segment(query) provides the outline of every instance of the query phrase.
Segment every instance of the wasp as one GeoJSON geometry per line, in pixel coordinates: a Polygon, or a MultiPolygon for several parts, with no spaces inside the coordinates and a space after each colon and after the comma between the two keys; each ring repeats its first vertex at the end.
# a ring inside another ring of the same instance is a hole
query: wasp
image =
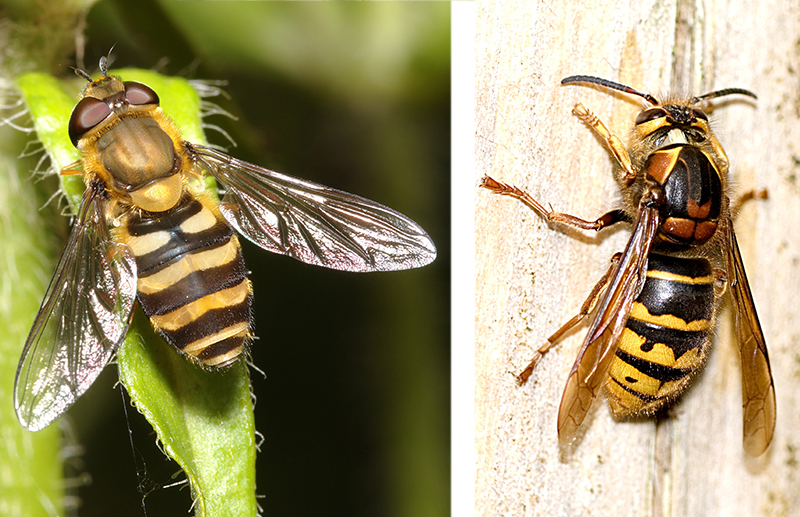
{"type": "Polygon", "coordinates": [[[436,258],[436,248],[427,233],[411,219],[376,202],[332,188],[282,174],[228,156],[217,150],[184,140],[169,116],[161,110],[157,93],[147,85],[109,76],[106,57],[100,59],[101,79],[95,80],[81,69],[75,72],[89,82],[69,118],[68,135],[83,157],[62,170],[62,174],[82,174],[86,186],[68,240],[26,342],[16,376],[14,392],[16,413],[23,426],[34,432],[52,423],[92,384],[119,347],[128,330],[137,301],[157,332],[169,343],[203,367],[223,368],[232,364],[246,352],[253,335],[252,308],[253,293],[236,232],[265,250],[286,255],[306,263],[352,272],[400,270],[424,266],[436,258]],[[210,175],[226,187],[221,202],[205,190],[205,175],[210,175]]]}
{"type": "MultiPolygon", "coordinates": [[[[698,106],[711,99],[734,94],[757,98],[751,91],[737,88],[719,90],[701,96],[665,102],[627,86],[596,77],[579,75],[562,79],[561,84],[590,84],[640,97],[649,103],[636,117],[629,148],[583,105],[577,104],[572,112],[601,137],[615,159],[615,175],[626,207],[610,211],[593,222],[547,209],[523,190],[485,176],[480,185],[494,193],[518,198],[546,220],[585,230],[600,230],[620,222],[633,224],[632,234],[623,252],[615,255],[606,274],[601,278],[577,314],[548,339],[517,379],[524,384],[544,354],[567,332],[591,315],[588,331],[567,380],[556,420],[561,440],[573,438],[603,385],[614,417],[654,414],[674,401],[704,364],[722,295],[727,287],[732,295],[736,330],[741,357],[743,389],[743,446],[748,455],[762,455],[772,440],[776,416],[775,395],[767,349],[733,228],[732,216],[737,210],[728,197],[728,157],[710,128],[706,112],[698,106]]],[[[756,195],[750,192],[740,202],[756,195]]]]}

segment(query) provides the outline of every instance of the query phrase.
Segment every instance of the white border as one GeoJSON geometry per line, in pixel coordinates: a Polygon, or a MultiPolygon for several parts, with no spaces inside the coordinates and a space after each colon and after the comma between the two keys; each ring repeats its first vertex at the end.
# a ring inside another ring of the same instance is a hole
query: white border
{"type": "Polygon", "coordinates": [[[475,144],[475,58],[476,2],[452,2],[451,7],[451,54],[452,58],[451,81],[451,258],[451,473],[451,516],[474,516],[475,478],[476,461],[474,442],[474,398],[475,394],[474,349],[474,242],[475,144]]]}

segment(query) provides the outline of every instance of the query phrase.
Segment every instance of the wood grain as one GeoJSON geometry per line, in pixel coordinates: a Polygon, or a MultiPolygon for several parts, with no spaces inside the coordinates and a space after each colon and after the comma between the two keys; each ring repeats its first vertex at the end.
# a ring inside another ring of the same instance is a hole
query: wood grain
{"type": "Polygon", "coordinates": [[[736,220],[736,229],[771,357],[776,387],[778,419],[774,443],[762,458],[748,458],[742,448],[741,372],[727,299],[708,365],[666,420],[613,421],[604,400],[596,401],[573,446],[558,446],[555,421],[560,397],[586,327],[574,332],[544,358],[526,385],[518,388],[514,378],[548,336],[573,315],[616,251],[621,251],[631,232],[625,228],[592,235],[552,228],[522,203],[481,190],[476,193],[476,516],[594,516],[705,516],[800,515],[800,347],[800,178],[800,5],[767,0],[760,2],[621,2],[604,0],[590,2],[481,2],[478,7],[476,50],[476,186],[483,173],[525,189],[546,206],[590,220],[619,205],[620,198],[611,174],[611,158],[599,140],[570,111],[580,101],[624,140],[642,101],[585,87],[558,85],[561,77],[586,73],[621,82],[662,99],[669,92],[694,95],[725,87],[748,87],[760,96],[757,102],[728,99],[716,104],[711,122],[728,155],[735,191],[768,188],[770,200],[748,203],[736,220]]]}

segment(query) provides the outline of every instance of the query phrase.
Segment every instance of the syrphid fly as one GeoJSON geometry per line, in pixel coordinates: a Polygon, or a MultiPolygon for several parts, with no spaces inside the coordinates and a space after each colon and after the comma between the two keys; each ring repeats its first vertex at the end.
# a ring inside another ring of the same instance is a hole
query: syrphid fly
{"type": "Polygon", "coordinates": [[[61,415],[94,382],[127,333],[137,300],[159,334],[193,360],[207,367],[226,367],[241,357],[253,335],[251,312],[252,290],[235,230],[262,248],[320,266],[355,272],[400,270],[424,266],[436,258],[436,247],[423,229],[409,218],[376,202],[332,188],[282,174],[227,156],[218,150],[184,140],[174,122],[161,110],[157,93],[143,83],[129,82],[108,75],[106,58],[100,60],[102,77],[95,81],[84,71],[77,72],[89,82],[69,120],[69,136],[83,157],[61,173],[82,174],[86,187],[70,236],[24,348],[15,383],[15,408],[22,425],[33,431],[44,428],[61,415]],[[205,175],[211,175],[225,187],[221,203],[202,188],[205,175]]]}

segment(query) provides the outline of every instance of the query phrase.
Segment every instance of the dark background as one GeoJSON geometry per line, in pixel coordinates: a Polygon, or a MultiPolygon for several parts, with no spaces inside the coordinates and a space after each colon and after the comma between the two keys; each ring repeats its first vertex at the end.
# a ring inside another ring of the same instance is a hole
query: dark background
{"type": "MultiPolygon", "coordinates": [[[[440,252],[432,266],[406,272],[353,274],[313,267],[263,251],[241,239],[254,286],[257,341],[252,348],[253,361],[267,376],[252,372],[257,431],[265,437],[257,457],[257,486],[264,515],[449,515],[449,318],[450,28],[448,3],[415,3],[129,2],[109,0],[96,3],[86,18],[84,58],[63,63],[62,76],[76,65],[97,77],[97,60],[114,46],[112,67],[154,68],[164,74],[227,81],[225,97],[213,100],[239,119],[214,116],[206,122],[221,126],[239,144],[229,154],[290,175],[302,177],[379,201],[413,218],[429,232],[440,252]]],[[[184,478],[177,465],[157,450],[154,433],[142,416],[123,403],[112,366],[67,415],[76,440],[86,451],[70,463],[70,475],[90,475],[92,482],[78,487],[82,516],[186,515],[192,503],[188,486],[163,488],[184,478]]],[[[219,132],[206,133],[212,143],[229,145],[219,132]]]]}

